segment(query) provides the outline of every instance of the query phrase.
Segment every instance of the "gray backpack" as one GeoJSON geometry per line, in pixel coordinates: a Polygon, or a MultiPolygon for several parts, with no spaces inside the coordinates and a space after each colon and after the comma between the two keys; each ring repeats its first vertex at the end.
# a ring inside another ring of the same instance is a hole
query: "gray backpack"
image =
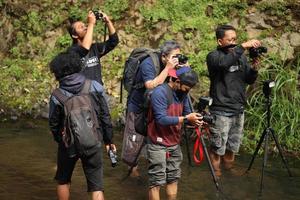
{"type": "Polygon", "coordinates": [[[87,79],[84,84],[83,88],[80,92],[69,97],[63,94],[61,89],[58,88],[54,90],[53,94],[58,100],[58,101],[64,105],[64,124],[63,141],[66,148],[68,152],[69,157],[82,156],[89,156],[96,152],[96,151],[100,149],[94,147],[101,146],[101,134],[99,134],[99,125],[95,110],[94,111],[93,100],[89,93],[89,89],[92,81],[87,79]]]}

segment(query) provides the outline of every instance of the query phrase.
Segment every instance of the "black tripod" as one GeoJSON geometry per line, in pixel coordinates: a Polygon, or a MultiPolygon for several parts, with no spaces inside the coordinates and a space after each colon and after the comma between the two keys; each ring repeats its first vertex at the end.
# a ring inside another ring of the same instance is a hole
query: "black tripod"
{"type": "Polygon", "coordinates": [[[262,192],[263,186],[264,170],[267,162],[268,146],[268,138],[270,134],[274,140],[277,148],[281,157],[282,161],[284,164],[287,170],[290,177],[292,176],[286,160],[284,156],[283,155],[282,149],[275,134],[275,131],[271,128],[270,123],[271,113],[270,109],[271,105],[271,97],[270,99],[271,88],[275,85],[274,81],[269,80],[264,82],[263,88],[263,92],[266,98],[267,119],[267,126],[264,130],[261,136],[257,146],[253,155],[251,161],[247,170],[246,173],[250,171],[251,168],[255,158],[261,146],[263,141],[265,140],[264,147],[264,157],[262,165],[261,177],[260,184],[260,195],[262,192]]]}
{"type": "MultiPolygon", "coordinates": [[[[215,174],[208,152],[206,145],[206,144],[202,135],[200,135],[200,140],[203,147],[204,153],[207,160],[208,166],[213,179],[215,185],[217,190],[220,191],[221,191],[217,177],[215,174]]],[[[189,154],[189,150],[188,137],[185,131],[185,137],[187,148],[188,157],[190,166],[192,166],[191,158],[189,154]]],[[[190,96],[188,94],[188,101],[190,108],[192,112],[195,112],[192,104],[190,96]]],[[[200,130],[199,126],[198,129],[200,130]]]]}

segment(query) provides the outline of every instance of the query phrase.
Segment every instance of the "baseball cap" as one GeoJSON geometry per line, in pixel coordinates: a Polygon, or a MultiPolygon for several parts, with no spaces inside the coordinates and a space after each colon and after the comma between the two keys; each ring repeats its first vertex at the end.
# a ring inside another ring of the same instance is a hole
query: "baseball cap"
{"type": "Polygon", "coordinates": [[[189,71],[191,71],[191,69],[192,68],[188,67],[184,66],[186,67],[180,67],[180,68],[176,70],[177,69],[170,69],[168,72],[168,76],[176,78],[178,78],[180,75],[189,71]]]}

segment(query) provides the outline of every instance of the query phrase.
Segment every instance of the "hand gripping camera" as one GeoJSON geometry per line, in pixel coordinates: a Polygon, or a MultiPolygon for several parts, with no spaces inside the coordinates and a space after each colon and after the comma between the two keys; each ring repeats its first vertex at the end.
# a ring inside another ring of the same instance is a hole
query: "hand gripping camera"
{"type": "Polygon", "coordinates": [[[249,50],[249,57],[252,59],[256,58],[261,56],[262,54],[267,53],[268,49],[265,47],[262,46],[257,48],[251,47],[249,50]]]}
{"type": "Polygon", "coordinates": [[[103,14],[97,10],[93,10],[93,12],[96,18],[96,20],[103,20],[103,14]]]}
{"type": "Polygon", "coordinates": [[[188,59],[188,57],[182,54],[178,54],[173,57],[178,58],[179,65],[185,65],[187,63],[188,59]]]}
{"type": "Polygon", "coordinates": [[[203,121],[209,124],[213,124],[215,120],[213,116],[209,114],[206,110],[205,112],[206,107],[211,105],[213,101],[211,97],[201,97],[200,96],[199,101],[197,105],[197,109],[199,113],[203,116],[203,121]]]}

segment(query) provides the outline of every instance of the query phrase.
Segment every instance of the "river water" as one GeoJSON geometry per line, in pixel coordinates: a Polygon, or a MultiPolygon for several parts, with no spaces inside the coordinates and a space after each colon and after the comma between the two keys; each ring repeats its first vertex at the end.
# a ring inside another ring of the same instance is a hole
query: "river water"
{"type": "MultiPolygon", "coordinates": [[[[56,166],[56,145],[52,138],[48,128],[47,121],[43,120],[37,120],[33,121],[25,120],[27,121],[10,122],[0,123],[0,200],[49,200],[56,199],[54,175],[56,166]]],[[[259,192],[262,158],[256,157],[254,164],[248,174],[244,175],[234,175],[225,171],[220,181],[220,185],[222,192],[217,192],[216,188],[213,182],[206,161],[199,166],[193,167],[189,167],[186,154],[184,154],[184,161],[182,167],[182,177],[179,183],[178,199],[182,200],[219,199],[245,200],[256,199],[289,200],[300,199],[300,161],[294,158],[288,158],[288,165],[291,170],[293,177],[289,177],[286,169],[279,158],[269,156],[265,173],[263,193],[259,196],[259,192]]],[[[147,175],[146,171],[147,163],[145,160],[141,160],[140,165],[142,178],[132,178],[122,179],[126,176],[127,168],[122,162],[115,168],[111,167],[107,156],[104,156],[104,177],[105,197],[109,200],[140,200],[147,199],[147,175]]],[[[71,195],[71,199],[78,200],[90,198],[86,192],[86,185],[80,162],[78,162],[72,178],[71,195]]],[[[251,155],[241,155],[237,156],[237,168],[242,172],[246,170],[249,164],[251,155]]],[[[119,150],[122,137],[121,131],[115,131],[115,140],[118,145],[119,150]]],[[[162,188],[161,193],[162,199],[165,199],[164,192],[162,188]]]]}

